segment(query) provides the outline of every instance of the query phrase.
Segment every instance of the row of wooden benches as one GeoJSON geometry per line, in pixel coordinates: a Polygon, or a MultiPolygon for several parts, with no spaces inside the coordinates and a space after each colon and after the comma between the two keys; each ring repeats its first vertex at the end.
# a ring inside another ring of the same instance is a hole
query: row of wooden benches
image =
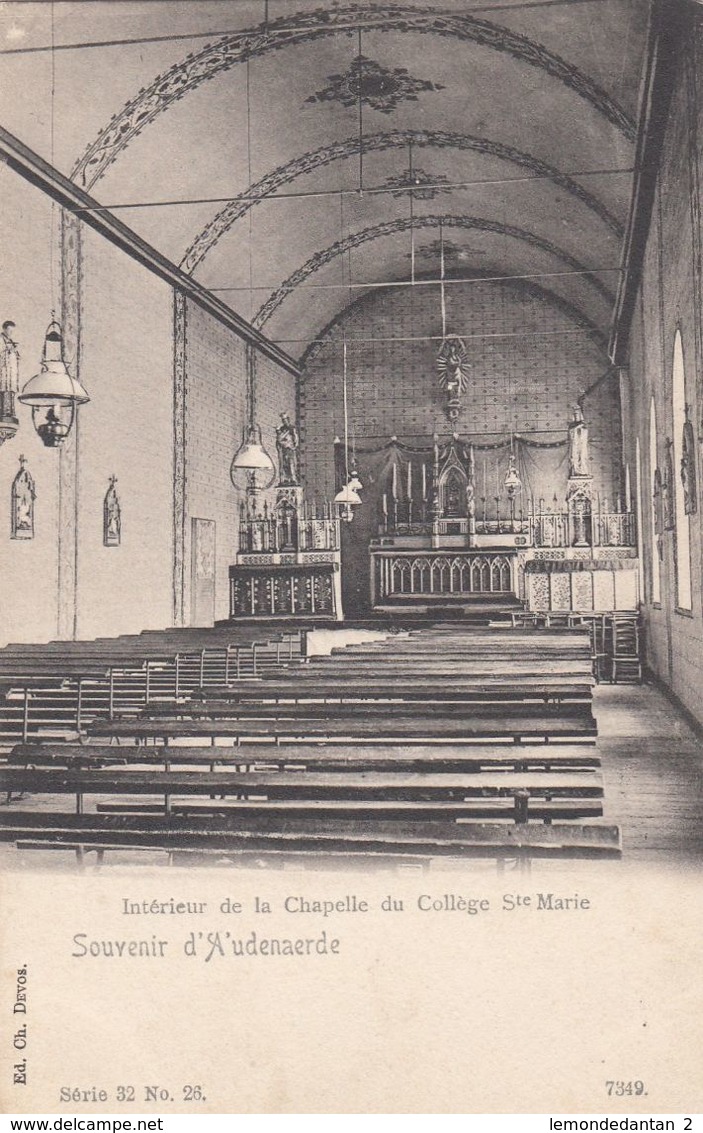
{"type": "Polygon", "coordinates": [[[162,697],[178,698],[204,687],[260,674],[299,659],[304,648],[304,636],[299,630],[266,639],[243,640],[230,631],[179,631],[97,642],[50,643],[44,646],[9,646],[0,652],[0,746],[42,734],[74,736],[93,716],[131,711],[162,697]]]}
{"type": "Polygon", "coordinates": [[[80,856],[86,848],[220,849],[238,852],[286,849],[297,853],[317,847],[348,854],[373,845],[374,851],[432,853],[562,852],[614,854],[620,847],[615,828],[578,825],[569,833],[562,822],[601,817],[603,792],[599,758],[591,745],[472,746],[293,744],[257,743],[235,747],[119,747],[100,745],[20,745],[11,753],[9,765],[0,771],[0,787],[10,795],[31,791],[50,798],[75,796],[75,812],[5,809],[0,815],[0,837],[18,842],[75,848],[80,856]],[[85,796],[97,800],[96,813],[85,813],[85,796]],[[535,822],[546,827],[535,835],[535,822]]]}
{"type": "Polygon", "coordinates": [[[592,681],[587,641],[582,634],[490,634],[454,629],[430,631],[357,646],[210,690],[200,688],[198,698],[151,704],[134,716],[93,721],[82,745],[21,745],[14,749],[0,781],[9,798],[26,791],[53,797],[76,796],[76,814],[9,810],[0,824],[0,835],[24,844],[92,846],[101,850],[110,845],[204,848],[311,852],[322,845],[335,852],[426,852],[430,829],[432,852],[555,852],[616,853],[620,845],[617,829],[580,823],[566,836],[563,822],[601,817],[603,793],[590,700],[592,681]],[[85,796],[96,801],[96,813],[85,814],[85,796]]]}

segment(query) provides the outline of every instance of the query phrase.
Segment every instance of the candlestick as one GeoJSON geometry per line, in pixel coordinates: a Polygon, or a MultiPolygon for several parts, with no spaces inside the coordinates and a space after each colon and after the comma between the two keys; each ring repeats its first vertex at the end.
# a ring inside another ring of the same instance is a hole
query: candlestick
{"type": "Polygon", "coordinates": [[[425,502],[427,498],[426,471],[426,465],[424,461],[422,463],[422,498],[425,502]]]}
{"type": "Polygon", "coordinates": [[[407,467],[407,491],[408,499],[410,500],[412,496],[412,465],[409,459],[407,467]]]}
{"type": "Polygon", "coordinates": [[[394,499],[397,499],[397,466],[394,462],[392,470],[392,495],[394,499]]]}

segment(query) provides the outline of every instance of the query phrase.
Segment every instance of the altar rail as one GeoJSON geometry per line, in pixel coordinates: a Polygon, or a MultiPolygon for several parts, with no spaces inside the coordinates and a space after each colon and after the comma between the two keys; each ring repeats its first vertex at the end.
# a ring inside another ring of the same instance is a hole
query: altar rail
{"type": "Polygon", "coordinates": [[[460,598],[480,594],[496,594],[505,595],[514,593],[513,564],[514,556],[503,554],[440,552],[433,553],[401,552],[389,553],[375,550],[372,554],[372,603],[377,604],[385,599],[401,596],[436,596],[460,598]]]}

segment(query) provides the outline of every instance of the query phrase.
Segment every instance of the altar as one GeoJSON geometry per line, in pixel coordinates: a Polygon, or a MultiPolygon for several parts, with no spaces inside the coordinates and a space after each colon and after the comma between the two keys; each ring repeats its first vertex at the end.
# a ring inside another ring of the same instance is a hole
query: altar
{"type": "Polygon", "coordinates": [[[434,436],[430,444],[411,444],[394,437],[381,446],[356,450],[357,470],[370,496],[365,518],[360,507],[344,547],[343,570],[361,571],[361,543],[367,556],[369,606],[375,611],[473,605],[490,600],[508,605],[519,603],[530,611],[588,611],[635,610],[640,599],[635,521],[628,488],[611,499],[594,489],[589,460],[587,427],[578,406],[561,441],[531,442],[552,450],[552,468],[564,464],[561,492],[553,469],[545,477],[555,489],[550,497],[530,490],[524,454],[528,439],[514,436],[489,443],[493,461],[490,475],[483,454],[489,444],[453,435],[444,441],[434,436]],[[504,470],[497,476],[494,470],[502,452],[504,470]]]}

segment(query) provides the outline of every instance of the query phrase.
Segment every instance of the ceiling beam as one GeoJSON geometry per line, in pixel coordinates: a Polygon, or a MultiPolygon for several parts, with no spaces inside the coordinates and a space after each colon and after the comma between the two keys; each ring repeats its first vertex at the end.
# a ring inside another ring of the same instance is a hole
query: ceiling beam
{"type": "Polygon", "coordinates": [[[299,367],[293,358],[164,256],[108,211],[101,208],[100,203],[76,185],[8,131],[0,126],[0,160],[66,210],[78,214],[81,221],[204,310],[259,352],[295,376],[299,376],[299,367]]]}

